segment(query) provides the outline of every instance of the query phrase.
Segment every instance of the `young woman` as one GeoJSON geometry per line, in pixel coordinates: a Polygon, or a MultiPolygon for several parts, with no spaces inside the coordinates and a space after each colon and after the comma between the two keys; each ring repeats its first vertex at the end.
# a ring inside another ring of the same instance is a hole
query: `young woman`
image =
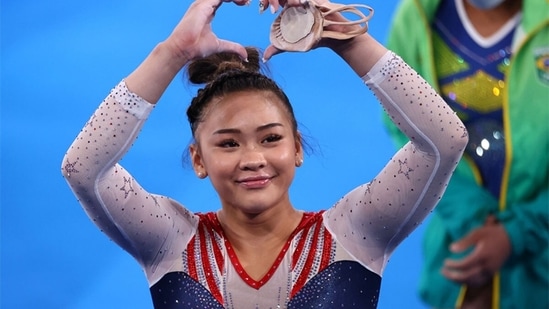
{"type": "MultiPolygon", "coordinates": [[[[402,148],[373,180],[351,191],[335,205],[315,212],[303,212],[290,203],[289,191],[296,168],[303,162],[303,146],[289,100],[273,80],[259,73],[260,56],[257,50],[217,38],[209,26],[222,0],[196,0],[168,38],[157,45],[140,66],[115,87],[86,124],[63,159],[62,172],[87,213],[96,225],[140,263],[147,277],[155,308],[266,308],[343,307],[376,308],[383,270],[393,250],[429,213],[439,200],[468,140],[466,131],[460,121],[431,87],[396,55],[388,50],[366,33],[347,40],[322,39],[315,47],[328,47],[340,56],[373,91],[411,142],[402,148]],[[222,209],[207,213],[193,213],[189,208],[167,197],[148,192],[125,170],[117,163],[128,150],[155,104],[174,77],[185,65],[191,81],[204,85],[190,104],[187,114],[195,141],[190,147],[193,168],[199,178],[209,177],[221,201],[222,209]]],[[[281,51],[270,45],[262,56],[266,59],[281,51]]],[[[302,6],[293,0],[282,4],[286,6],[302,6]]],[[[262,2],[263,9],[269,5],[277,7],[279,3],[262,2]]],[[[341,14],[325,17],[342,19],[341,14]]]]}

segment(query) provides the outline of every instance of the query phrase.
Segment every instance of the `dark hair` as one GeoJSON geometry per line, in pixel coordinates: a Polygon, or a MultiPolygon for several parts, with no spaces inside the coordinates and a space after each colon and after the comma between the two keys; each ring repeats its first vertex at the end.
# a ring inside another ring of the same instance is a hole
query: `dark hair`
{"type": "Polygon", "coordinates": [[[204,87],[198,90],[197,94],[192,100],[187,110],[187,117],[191,128],[192,136],[195,137],[195,132],[199,123],[203,121],[204,111],[212,99],[236,92],[250,90],[268,91],[275,95],[283,104],[286,109],[291,120],[293,132],[297,135],[297,123],[293,109],[288,98],[281,88],[270,78],[266,74],[266,69],[260,65],[259,51],[255,48],[251,47],[246,47],[248,55],[248,61],[243,61],[238,54],[226,52],[217,53],[210,56],[193,61],[187,67],[187,74],[190,82],[199,85],[204,84],[204,87]]]}

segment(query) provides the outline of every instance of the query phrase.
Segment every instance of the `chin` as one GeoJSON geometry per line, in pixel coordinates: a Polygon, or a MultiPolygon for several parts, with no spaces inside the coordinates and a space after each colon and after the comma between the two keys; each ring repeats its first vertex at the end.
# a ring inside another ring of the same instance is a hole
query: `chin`
{"type": "Polygon", "coordinates": [[[241,210],[245,213],[251,215],[258,215],[268,210],[271,208],[264,205],[259,205],[255,204],[254,206],[242,207],[241,210]]]}
{"type": "Polygon", "coordinates": [[[267,203],[264,201],[247,201],[244,203],[240,203],[240,205],[236,207],[240,211],[243,213],[247,214],[249,216],[255,216],[260,215],[265,212],[268,211],[274,207],[275,203],[267,203]]]}

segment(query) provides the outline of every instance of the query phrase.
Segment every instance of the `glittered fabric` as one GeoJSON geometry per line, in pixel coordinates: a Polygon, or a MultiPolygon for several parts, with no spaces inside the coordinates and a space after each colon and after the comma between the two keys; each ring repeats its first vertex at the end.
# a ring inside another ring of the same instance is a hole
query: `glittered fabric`
{"type": "MultiPolygon", "coordinates": [[[[183,254],[184,266],[183,271],[193,279],[207,288],[215,299],[229,308],[238,308],[245,298],[251,306],[260,308],[266,305],[285,308],[294,294],[299,292],[307,282],[335,261],[338,250],[343,250],[333,239],[323,224],[323,211],[314,213],[308,212],[303,213],[301,221],[278,254],[277,258],[269,270],[262,278],[255,280],[250,277],[240,263],[231,244],[226,238],[215,213],[198,214],[200,219],[197,232],[191,240],[183,254]]],[[[348,257],[344,254],[339,254],[339,258],[348,257]]]]}
{"type": "MultiPolygon", "coordinates": [[[[345,308],[359,308],[363,309],[376,308],[378,301],[381,280],[380,276],[366,269],[358,263],[349,261],[342,261],[333,264],[312,278],[289,302],[284,308],[292,309],[311,308],[334,308],[335,306],[345,308]]],[[[208,290],[182,272],[168,273],[150,289],[155,309],[197,308],[220,309],[224,308],[208,290]]]]}
{"type": "Polygon", "coordinates": [[[257,281],[251,279],[240,265],[236,256],[231,256],[234,251],[228,241],[217,241],[224,238],[220,225],[214,213],[200,214],[199,231],[203,229],[212,232],[208,234],[198,232],[189,244],[184,256],[186,263],[183,272],[168,273],[150,289],[155,308],[216,308],[240,308],[243,299],[249,300],[254,299],[259,300],[250,304],[254,308],[265,308],[265,298],[276,299],[276,308],[309,308],[322,305],[329,306],[336,304],[359,308],[375,308],[379,293],[381,277],[357,262],[350,260],[335,261],[335,256],[353,258],[336,252],[341,249],[333,240],[322,224],[322,212],[317,213],[304,213],[303,219],[281,251],[280,257],[263,280],[257,281]],[[236,291],[233,287],[239,284],[230,284],[234,279],[242,283],[236,291]],[[229,261],[225,260],[226,256],[220,252],[227,252],[229,261]],[[286,284],[275,278],[285,278],[286,284]],[[368,303],[373,307],[363,307],[368,303]],[[282,263],[285,259],[290,263],[282,263]],[[282,286],[284,291],[280,292],[282,286]]]}
{"type": "Polygon", "coordinates": [[[381,277],[378,275],[366,269],[358,263],[349,261],[342,261],[333,264],[313,278],[290,300],[288,307],[289,309],[308,308],[356,308],[367,309],[376,308],[378,300],[381,277]]]}
{"type": "MultiPolygon", "coordinates": [[[[302,212],[302,220],[279,252],[273,253],[277,259],[262,278],[251,278],[241,264],[214,213],[196,214],[174,199],[147,191],[119,162],[136,139],[153,106],[128,90],[123,81],[115,87],[90,118],[65,155],[62,165],[62,173],[90,219],[110,238],[135,258],[143,269],[151,289],[154,304],[159,308],[306,308],[315,307],[336,308],[359,305],[363,308],[375,308],[382,274],[393,251],[423,220],[433,209],[441,197],[466,145],[467,133],[461,122],[432,87],[398,57],[388,51],[362,80],[372,91],[395,122],[411,141],[396,153],[374,179],[366,179],[333,205],[319,205],[318,212],[302,212]]],[[[368,153],[364,153],[364,160],[355,164],[368,164],[368,153]]]]}
{"type": "Polygon", "coordinates": [[[150,288],[151,296],[152,296],[154,308],[159,309],[173,309],[177,308],[194,309],[223,309],[223,307],[206,288],[191,278],[183,272],[167,273],[160,281],[150,288]]]}

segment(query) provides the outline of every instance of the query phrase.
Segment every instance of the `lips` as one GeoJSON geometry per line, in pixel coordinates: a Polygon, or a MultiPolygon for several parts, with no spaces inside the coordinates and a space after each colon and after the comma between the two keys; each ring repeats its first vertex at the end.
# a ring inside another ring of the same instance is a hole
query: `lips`
{"type": "Polygon", "coordinates": [[[238,180],[237,183],[238,183],[246,188],[251,189],[258,189],[266,187],[270,182],[271,178],[272,177],[266,176],[257,176],[255,177],[249,177],[238,180]]]}

